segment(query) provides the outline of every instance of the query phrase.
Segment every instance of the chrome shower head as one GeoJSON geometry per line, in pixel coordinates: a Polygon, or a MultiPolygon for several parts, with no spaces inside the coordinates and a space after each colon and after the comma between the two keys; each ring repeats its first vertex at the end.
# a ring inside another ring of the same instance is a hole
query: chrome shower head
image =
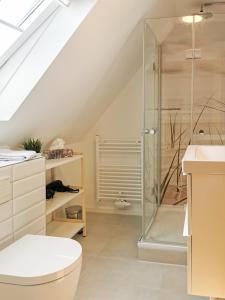
{"type": "Polygon", "coordinates": [[[200,10],[199,12],[194,15],[198,15],[200,16],[204,19],[208,19],[213,17],[213,13],[209,12],[205,12],[204,9],[206,6],[210,6],[211,4],[212,3],[208,4],[210,3],[205,3],[201,5],[200,10]]]}
{"type": "Polygon", "coordinates": [[[199,15],[200,16],[204,19],[208,19],[213,17],[213,14],[214,13],[201,11],[197,13],[194,15],[199,15]]]}
{"type": "Polygon", "coordinates": [[[200,12],[198,13],[197,14],[202,16],[204,20],[205,19],[211,18],[213,17],[213,13],[209,12],[205,12],[204,9],[207,7],[216,6],[216,5],[218,6],[225,5],[225,1],[215,1],[213,2],[208,2],[201,4],[200,12]]]}
{"type": "Polygon", "coordinates": [[[200,8],[200,11],[193,14],[189,16],[186,16],[182,17],[182,21],[186,23],[198,23],[206,19],[209,19],[213,17],[213,13],[209,12],[205,12],[204,10],[205,6],[209,6],[212,4],[207,3],[206,4],[202,4],[200,8]]]}

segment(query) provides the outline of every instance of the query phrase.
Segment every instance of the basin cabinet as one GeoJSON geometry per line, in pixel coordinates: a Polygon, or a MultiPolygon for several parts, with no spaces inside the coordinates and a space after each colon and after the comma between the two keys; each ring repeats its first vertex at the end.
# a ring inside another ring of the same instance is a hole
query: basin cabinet
{"type": "MultiPolygon", "coordinates": [[[[183,162],[183,171],[187,176],[187,187],[188,193],[186,219],[185,223],[187,227],[185,231],[188,239],[188,259],[187,263],[188,279],[188,293],[195,295],[205,296],[218,299],[225,299],[225,159],[218,157],[215,150],[215,158],[212,154],[210,158],[197,156],[197,146],[191,146],[184,157],[183,162]]],[[[224,158],[225,158],[225,147],[219,149],[224,151],[224,158]]],[[[213,154],[213,148],[211,150],[213,154]]]]}

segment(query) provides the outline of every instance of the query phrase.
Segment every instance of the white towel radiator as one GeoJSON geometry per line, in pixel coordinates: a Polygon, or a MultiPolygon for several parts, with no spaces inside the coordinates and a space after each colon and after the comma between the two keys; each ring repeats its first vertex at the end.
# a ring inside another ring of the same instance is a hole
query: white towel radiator
{"type": "Polygon", "coordinates": [[[133,201],[137,201],[141,202],[143,197],[143,183],[142,160],[142,149],[143,143],[141,139],[133,140],[101,139],[100,136],[96,136],[96,192],[97,202],[100,204],[106,201],[111,202],[118,200],[124,200],[129,202],[133,201]]]}

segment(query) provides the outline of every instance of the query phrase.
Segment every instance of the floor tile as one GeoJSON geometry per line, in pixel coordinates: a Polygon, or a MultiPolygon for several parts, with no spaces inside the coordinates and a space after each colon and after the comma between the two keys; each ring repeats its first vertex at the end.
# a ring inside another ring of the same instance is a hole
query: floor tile
{"type": "Polygon", "coordinates": [[[81,244],[83,248],[83,265],[78,288],[75,300],[204,300],[208,300],[207,298],[191,296],[187,296],[186,279],[186,267],[180,266],[160,264],[143,261],[137,259],[137,242],[140,235],[141,221],[140,217],[130,216],[99,214],[92,214],[88,213],[88,234],[86,238],[79,235],[75,237],[81,244]]]}
{"type": "Polygon", "coordinates": [[[187,271],[186,267],[182,266],[176,266],[168,265],[164,265],[164,269],[162,273],[162,284],[161,288],[164,290],[174,292],[180,293],[181,292],[187,292],[187,271]]]}

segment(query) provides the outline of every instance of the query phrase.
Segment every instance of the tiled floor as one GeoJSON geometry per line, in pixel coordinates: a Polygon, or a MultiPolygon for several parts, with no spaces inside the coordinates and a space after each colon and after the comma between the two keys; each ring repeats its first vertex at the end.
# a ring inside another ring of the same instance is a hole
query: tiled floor
{"type": "Polygon", "coordinates": [[[100,214],[88,214],[88,237],[77,236],[76,239],[83,245],[83,264],[76,300],[159,300],[198,300],[206,298],[187,296],[186,291],[186,268],[181,266],[175,266],[159,264],[141,261],[137,259],[137,242],[140,232],[140,218],[133,216],[127,216],[100,214]]]}

